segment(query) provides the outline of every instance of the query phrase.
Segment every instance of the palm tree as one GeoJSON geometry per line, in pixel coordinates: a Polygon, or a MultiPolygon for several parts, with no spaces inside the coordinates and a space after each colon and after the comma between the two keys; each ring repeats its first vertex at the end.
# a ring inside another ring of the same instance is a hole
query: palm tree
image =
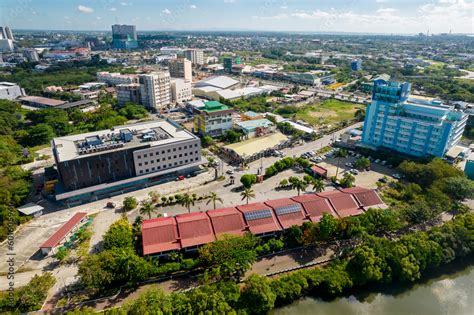
{"type": "Polygon", "coordinates": [[[337,168],[335,177],[337,178],[339,169],[340,159],[341,158],[346,158],[348,154],[346,150],[344,149],[340,149],[335,152],[335,157],[337,157],[337,168]]]}
{"type": "Polygon", "coordinates": [[[148,216],[150,220],[152,215],[156,210],[156,208],[154,206],[152,201],[148,200],[142,203],[142,207],[140,208],[139,213],[142,215],[148,215],[148,216]]]}
{"type": "Polygon", "coordinates": [[[216,209],[216,203],[217,201],[221,203],[221,204],[223,203],[223,199],[218,196],[215,192],[211,192],[206,198],[208,199],[207,203],[206,203],[207,205],[212,202],[213,204],[214,209],[216,209]]]}
{"type": "Polygon", "coordinates": [[[179,204],[186,207],[188,209],[188,213],[192,212],[190,210],[191,205],[192,206],[194,206],[195,202],[195,198],[194,198],[187,193],[186,193],[182,195],[180,201],[179,199],[179,204]]]}
{"type": "Polygon", "coordinates": [[[313,190],[316,192],[320,192],[324,191],[325,187],[323,180],[319,179],[315,179],[313,182],[313,190]]]}
{"type": "Polygon", "coordinates": [[[300,196],[300,192],[303,191],[305,191],[308,184],[303,180],[299,179],[297,179],[292,182],[292,189],[296,189],[298,193],[298,196],[300,196]]]}
{"type": "Polygon", "coordinates": [[[247,204],[249,203],[249,199],[251,198],[255,198],[255,194],[253,190],[250,188],[245,188],[244,191],[242,191],[240,195],[242,196],[242,200],[244,200],[246,199],[247,204]]]}

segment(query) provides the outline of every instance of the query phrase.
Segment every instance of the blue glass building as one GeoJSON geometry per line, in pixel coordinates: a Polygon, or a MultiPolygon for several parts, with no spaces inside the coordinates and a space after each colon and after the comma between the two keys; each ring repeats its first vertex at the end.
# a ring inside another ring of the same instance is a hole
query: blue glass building
{"type": "Polygon", "coordinates": [[[440,100],[436,99],[418,96],[410,96],[410,83],[391,82],[382,80],[375,80],[372,95],[372,103],[367,107],[362,138],[362,144],[374,148],[386,148],[406,154],[419,157],[426,156],[435,156],[442,157],[459,142],[463,133],[468,117],[464,111],[456,109],[452,106],[442,104],[440,100]]]}
{"type": "Polygon", "coordinates": [[[352,61],[351,62],[351,69],[354,71],[358,71],[362,69],[362,60],[360,59],[356,59],[352,61]]]}
{"type": "Polygon", "coordinates": [[[116,24],[112,26],[112,48],[117,49],[134,49],[138,48],[138,44],[136,32],[136,27],[133,25],[120,25],[116,24]]]}

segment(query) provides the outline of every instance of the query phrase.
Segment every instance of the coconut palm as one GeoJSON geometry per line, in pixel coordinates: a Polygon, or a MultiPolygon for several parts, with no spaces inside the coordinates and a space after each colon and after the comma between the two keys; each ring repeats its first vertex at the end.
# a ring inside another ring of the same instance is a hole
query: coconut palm
{"type": "Polygon", "coordinates": [[[249,199],[251,198],[255,198],[255,194],[253,190],[250,188],[245,188],[244,191],[242,191],[240,195],[242,196],[242,200],[244,200],[246,199],[247,204],[249,203],[249,199]]]}
{"type": "Polygon", "coordinates": [[[313,190],[316,192],[320,192],[324,191],[325,187],[323,180],[319,179],[315,179],[313,182],[313,190]]]}
{"type": "Polygon", "coordinates": [[[344,149],[340,149],[335,152],[335,157],[337,157],[337,168],[335,177],[337,178],[339,169],[340,161],[341,158],[346,158],[348,154],[346,150],[344,149]]]}
{"type": "Polygon", "coordinates": [[[292,181],[292,189],[296,189],[298,194],[298,196],[300,196],[300,192],[306,190],[308,184],[305,181],[298,178],[298,179],[292,181]]]}
{"type": "Polygon", "coordinates": [[[152,215],[156,210],[156,208],[154,206],[152,201],[150,200],[148,200],[143,202],[139,212],[142,215],[148,215],[148,216],[150,220],[152,215]]]}
{"type": "Polygon", "coordinates": [[[205,198],[208,199],[207,203],[206,203],[207,205],[212,202],[213,204],[214,209],[216,209],[216,202],[220,202],[221,204],[223,203],[223,199],[216,194],[215,192],[212,192],[205,198]]]}
{"type": "Polygon", "coordinates": [[[188,209],[188,213],[192,212],[190,210],[191,205],[192,206],[194,206],[195,202],[195,198],[187,193],[186,193],[182,195],[180,201],[179,199],[179,204],[186,207],[188,209]]]}

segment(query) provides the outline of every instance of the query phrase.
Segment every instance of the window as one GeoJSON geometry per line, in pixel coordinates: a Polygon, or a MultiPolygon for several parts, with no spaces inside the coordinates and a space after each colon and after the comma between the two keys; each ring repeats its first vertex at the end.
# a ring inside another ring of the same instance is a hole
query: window
{"type": "Polygon", "coordinates": [[[155,167],[151,167],[153,168],[150,170],[155,171],[155,167]]]}
{"type": "Polygon", "coordinates": [[[153,152],[151,152],[150,155],[150,157],[153,156],[153,152]]]}
{"type": "Polygon", "coordinates": [[[147,174],[149,171],[149,169],[146,169],[147,174]]]}
{"type": "Polygon", "coordinates": [[[147,154],[144,154],[144,158],[148,157],[147,156],[147,154]]]}
{"type": "Polygon", "coordinates": [[[173,148],[173,152],[176,152],[176,148],[173,148]]]}
{"type": "Polygon", "coordinates": [[[187,146],[184,146],[184,149],[187,149],[187,146]]]}
{"type": "Polygon", "coordinates": [[[197,157],[195,158],[196,162],[199,158],[197,157]]]}
{"type": "Polygon", "coordinates": [[[142,163],[138,163],[138,166],[142,166],[142,163]]]}
{"type": "Polygon", "coordinates": [[[160,159],[156,159],[156,162],[160,162],[160,159]]]}
{"type": "Polygon", "coordinates": [[[137,158],[140,159],[141,159],[141,155],[138,155],[137,158]]]}
{"type": "Polygon", "coordinates": [[[175,159],[178,157],[175,155],[172,157],[175,159]]]}
{"type": "Polygon", "coordinates": [[[169,153],[172,151],[169,149],[166,151],[169,153]]]}
{"type": "Polygon", "coordinates": [[[185,160],[185,163],[188,163],[188,160],[185,160]]]}
{"type": "Polygon", "coordinates": [[[184,155],[180,154],[179,153],[179,157],[182,157],[184,155]]]}
{"type": "Polygon", "coordinates": [[[177,162],[174,162],[174,166],[178,165],[177,164],[177,162]]]}
{"type": "Polygon", "coordinates": [[[153,163],[156,161],[152,160],[150,162],[151,164],[155,164],[153,163]]]}
{"type": "Polygon", "coordinates": [[[164,150],[160,153],[165,154],[165,151],[164,150]]]}
{"type": "Polygon", "coordinates": [[[188,156],[188,155],[187,151],[184,155],[184,156],[188,156]]]}
{"type": "Polygon", "coordinates": [[[148,162],[145,162],[145,165],[148,165],[148,162]]]}
{"type": "Polygon", "coordinates": [[[142,174],[143,172],[143,170],[141,170],[140,169],[139,174],[142,174]]]}
{"type": "Polygon", "coordinates": [[[178,147],[178,150],[182,150],[182,147],[178,147]]]}
{"type": "Polygon", "coordinates": [[[160,170],[161,168],[161,166],[159,166],[158,165],[157,170],[160,170]]]}
{"type": "Polygon", "coordinates": [[[170,157],[169,155],[168,160],[171,160],[171,156],[170,157]]]}

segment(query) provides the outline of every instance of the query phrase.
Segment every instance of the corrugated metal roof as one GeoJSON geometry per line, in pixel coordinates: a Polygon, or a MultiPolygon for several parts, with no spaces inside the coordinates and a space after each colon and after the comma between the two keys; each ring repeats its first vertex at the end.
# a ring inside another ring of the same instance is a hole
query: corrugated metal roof
{"type": "Polygon", "coordinates": [[[306,221],[306,217],[305,213],[301,204],[288,198],[281,198],[283,199],[269,200],[264,203],[272,208],[273,208],[276,214],[281,226],[286,229],[294,225],[300,226],[306,221]]]}
{"type": "Polygon", "coordinates": [[[142,221],[142,238],[143,254],[146,255],[154,253],[180,249],[181,247],[178,237],[177,223],[174,217],[165,217],[142,221]]]}
{"type": "Polygon", "coordinates": [[[190,247],[205,244],[211,242],[215,240],[214,231],[213,231],[210,219],[205,213],[199,212],[193,212],[195,213],[181,214],[176,216],[180,238],[182,248],[190,247]]]}
{"type": "Polygon", "coordinates": [[[292,199],[296,201],[301,203],[306,212],[310,217],[312,222],[318,222],[322,219],[323,213],[327,213],[335,217],[339,217],[331,205],[328,199],[318,196],[314,194],[308,194],[306,195],[293,197],[292,199]]]}
{"type": "Polygon", "coordinates": [[[246,213],[250,214],[255,213],[262,210],[270,210],[271,215],[268,217],[257,218],[250,220],[245,220],[248,226],[251,233],[258,235],[258,234],[274,232],[282,230],[282,229],[275,216],[271,208],[263,203],[253,203],[251,204],[238,206],[237,209],[243,213],[245,218],[246,213]]]}
{"type": "Polygon", "coordinates": [[[83,212],[79,212],[73,215],[59,230],[58,230],[39,247],[42,248],[53,248],[57,246],[74,227],[86,217],[87,213],[83,212]]]}
{"type": "Polygon", "coordinates": [[[211,220],[212,225],[216,236],[218,238],[224,234],[240,235],[244,234],[246,225],[241,212],[234,207],[227,208],[222,208],[208,211],[207,213],[211,220]]]}
{"type": "Polygon", "coordinates": [[[362,207],[366,208],[381,206],[385,207],[385,205],[377,193],[373,189],[369,189],[360,187],[353,187],[351,188],[341,189],[342,192],[352,194],[356,199],[362,207]]]}
{"type": "Polygon", "coordinates": [[[328,199],[338,215],[341,217],[344,217],[356,215],[363,213],[364,212],[360,209],[360,205],[357,202],[355,198],[350,194],[344,194],[337,190],[333,190],[335,191],[330,191],[319,193],[317,195],[328,199]]]}

